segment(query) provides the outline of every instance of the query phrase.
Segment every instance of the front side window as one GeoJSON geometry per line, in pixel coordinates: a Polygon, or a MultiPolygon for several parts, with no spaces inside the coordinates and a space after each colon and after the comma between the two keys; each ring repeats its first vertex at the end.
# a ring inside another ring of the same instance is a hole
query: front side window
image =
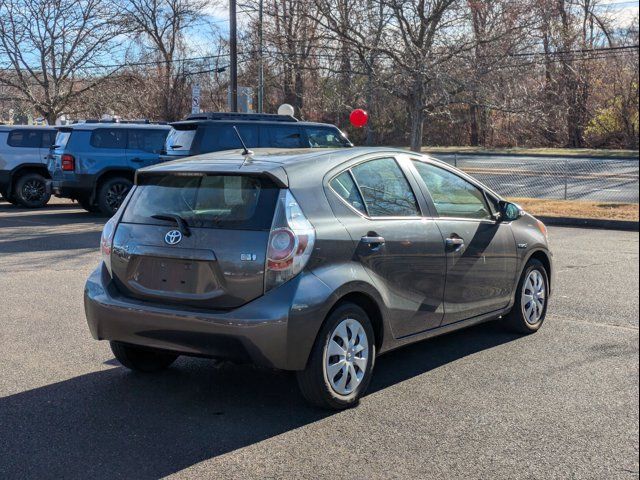
{"type": "Polygon", "coordinates": [[[285,125],[279,126],[262,126],[262,146],[276,148],[302,148],[300,129],[299,128],[285,125]]]}
{"type": "Polygon", "coordinates": [[[305,130],[306,131],[309,145],[308,146],[312,148],[338,148],[347,146],[346,140],[337,129],[318,127],[306,127],[305,130]]]}
{"type": "Polygon", "coordinates": [[[7,144],[12,147],[25,148],[38,148],[41,146],[42,138],[42,132],[34,130],[20,129],[22,130],[12,130],[9,135],[7,140],[7,144]]]}
{"type": "Polygon", "coordinates": [[[400,217],[413,216],[419,216],[420,212],[415,196],[407,180],[394,158],[385,158],[368,161],[353,167],[352,172],[363,196],[369,215],[373,217],[379,217],[396,216],[400,217]]]}
{"type": "Polygon", "coordinates": [[[126,146],[126,129],[114,129],[102,128],[100,129],[93,130],[90,141],[91,146],[96,148],[119,149],[124,149],[126,146]]]}
{"type": "Polygon", "coordinates": [[[138,150],[150,153],[160,153],[164,145],[165,139],[167,132],[163,130],[139,129],[137,130],[130,130],[128,133],[128,141],[127,148],[131,150],[138,150]]]}
{"type": "Polygon", "coordinates": [[[357,210],[366,215],[366,211],[362,197],[350,173],[348,171],[342,173],[329,182],[332,189],[350,205],[357,210]]]}
{"type": "Polygon", "coordinates": [[[492,215],[486,204],[483,192],[474,185],[455,174],[439,167],[422,162],[414,161],[414,165],[420,176],[426,185],[433,200],[437,212],[440,217],[447,217],[477,219],[491,219],[492,215]]]}

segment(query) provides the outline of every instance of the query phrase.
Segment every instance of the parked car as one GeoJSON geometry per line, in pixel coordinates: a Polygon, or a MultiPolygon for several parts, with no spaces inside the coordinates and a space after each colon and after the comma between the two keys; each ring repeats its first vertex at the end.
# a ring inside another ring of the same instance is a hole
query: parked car
{"type": "Polygon", "coordinates": [[[147,372],[165,369],[180,355],[232,358],[296,372],[302,394],[313,404],[337,410],[355,405],[369,385],[376,356],[407,344],[498,318],[508,327],[523,334],[536,332],[543,324],[552,287],[552,260],[545,225],[464,173],[430,157],[401,150],[358,148],[326,151],[257,151],[250,157],[231,152],[208,154],[158,165],[138,171],[136,183],[123,206],[105,226],[101,239],[102,263],[90,276],[85,287],[85,312],[93,338],[110,341],[114,355],[127,368],[147,372]]]}
{"type": "Polygon", "coordinates": [[[84,122],[58,128],[57,135],[49,157],[48,170],[52,180],[49,184],[50,191],[57,196],[76,200],[86,210],[110,216],[114,214],[132,186],[136,169],[161,162],[160,154],[170,127],[166,125],[149,124],[84,122]]]}
{"type": "Polygon", "coordinates": [[[1,125],[0,130],[0,195],[11,203],[29,208],[37,208],[46,205],[50,199],[50,195],[46,190],[46,180],[50,177],[47,168],[47,158],[49,147],[53,142],[57,131],[53,128],[40,126],[9,126],[1,125]]]}
{"type": "Polygon", "coordinates": [[[298,121],[295,117],[285,115],[207,112],[209,113],[191,114],[186,120],[173,123],[171,131],[167,137],[163,157],[166,161],[178,158],[212,152],[242,148],[239,138],[233,127],[237,127],[248,148],[264,147],[283,148],[340,148],[353,146],[344,134],[336,126],[329,124],[298,121]]]}

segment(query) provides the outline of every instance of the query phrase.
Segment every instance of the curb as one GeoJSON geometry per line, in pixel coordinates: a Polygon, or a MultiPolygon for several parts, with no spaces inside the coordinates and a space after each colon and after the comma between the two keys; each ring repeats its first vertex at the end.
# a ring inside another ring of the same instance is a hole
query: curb
{"type": "Polygon", "coordinates": [[[437,157],[439,155],[443,155],[452,156],[456,155],[459,157],[471,156],[524,157],[557,158],[572,160],[583,160],[587,159],[598,160],[603,160],[640,161],[639,157],[635,156],[631,157],[627,156],[586,155],[572,155],[537,153],[527,153],[513,152],[509,153],[505,152],[436,152],[422,151],[421,153],[437,157]]]}
{"type": "Polygon", "coordinates": [[[639,232],[640,222],[636,221],[613,220],[605,219],[595,219],[568,217],[535,216],[548,226],[559,226],[613,230],[628,231],[639,232]]]}

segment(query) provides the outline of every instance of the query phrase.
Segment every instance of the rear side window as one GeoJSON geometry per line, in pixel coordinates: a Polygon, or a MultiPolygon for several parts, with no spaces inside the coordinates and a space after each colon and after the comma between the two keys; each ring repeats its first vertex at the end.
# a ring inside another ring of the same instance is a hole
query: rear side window
{"type": "Polygon", "coordinates": [[[337,129],[318,127],[304,127],[307,134],[308,146],[312,148],[330,148],[343,147],[347,146],[346,140],[337,129]]]}
{"type": "Polygon", "coordinates": [[[41,147],[46,148],[48,148],[54,144],[56,136],[56,131],[45,131],[43,132],[42,133],[42,140],[41,147]]]}
{"type": "Polygon", "coordinates": [[[363,196],[369,216],[378,217],[397,216],[401,217],[412,216],[420,216],[420,211],[415,196],[407,180],[399,166],[393,158],[385,158],[368,161],[353,167],[352,172],[363,196]]]}
{"type": "Polygon", "coordinates": [[[142,177],[142,184],[136,188],[123,216],[123,222],[136,224],[171,225],[171,222],[155,219],[153,215],[178,215],[184,219],[189,226],[200,228],[215,228],[249,230],[270,230],[279,189],[267,180],[245,176],[223,175],[198,175],[194,176],[176,175],[142,177]]]}
{"type": "Polygon", "coordinates": [[[126,129],[111,129],[104,128],[93,130],[90,141],[91,146],[97,148],[120,149],[124,149],[126,146],[127,135],[126,134],[126,129]]]}
{"type": "Polygon", "coordinates": [[[282,148],[299,148],[303,147],[302,143],[300,130],[298,127],[283,125],[277,125],[269,126],[267,125],[262,127],[262,139],[261,143],[263,147],[282,148]]]}
{"type": "Polygon", "coordinates": [[[160,153],[163,148],[167,132],[166,130],[137,129],[139,130],[129,130],[127,148],[131,150],[139,150],[151,153],[160,153]]]}
{"type": "Polygon", "coordinates": [[[491,214],[486,204],[483,192],[474,185],[451,172],[433,165],[414,161],[414,165],[420,176],[425,183],[433,200],[437,212],[440,217],[447,217],[477,219],[491,219],[491,214]]]}
{"type": "Polygon", "coordinates": [[[23,148],[40,148],[42,141],[42,131],[30,130],[25,129],[23,130],[12,130],[9,134],[7,141],[7,144],[12,147],[23,148]]]}
{"type": "Polygon", "coordinates": [[[357,210],[366,215],[366,211],[362,197],[349,171],[342,173],[330,181],[330,185],[335,192],[340,196],[350,205],[357,210]]]}
{"type": "MultiPolygon", "coordinates": [[[[242,148],[242,145],[232,125],[220,124],[222,125],[211,125],[206,127],[200,143],[199,153],[236,149],[242,148]]],[[[254,125],[238,125],[237,127],[245,143],[249,148],[258,146],[258,128],[254,125]]]]}

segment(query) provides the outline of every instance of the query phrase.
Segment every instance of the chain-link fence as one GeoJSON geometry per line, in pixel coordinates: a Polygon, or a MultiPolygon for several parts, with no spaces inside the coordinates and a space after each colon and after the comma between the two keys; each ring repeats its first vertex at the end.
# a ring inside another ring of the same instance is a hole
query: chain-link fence
{"type": "Polygon", "coordinates": [[[639,203],[639,161],[635,159],[567,158],[513,156],[453,155],[439,155],[434,156],[463,170],[505,197],[519,197],[570,200],[579,200],[624,203],[639,203]]]}

